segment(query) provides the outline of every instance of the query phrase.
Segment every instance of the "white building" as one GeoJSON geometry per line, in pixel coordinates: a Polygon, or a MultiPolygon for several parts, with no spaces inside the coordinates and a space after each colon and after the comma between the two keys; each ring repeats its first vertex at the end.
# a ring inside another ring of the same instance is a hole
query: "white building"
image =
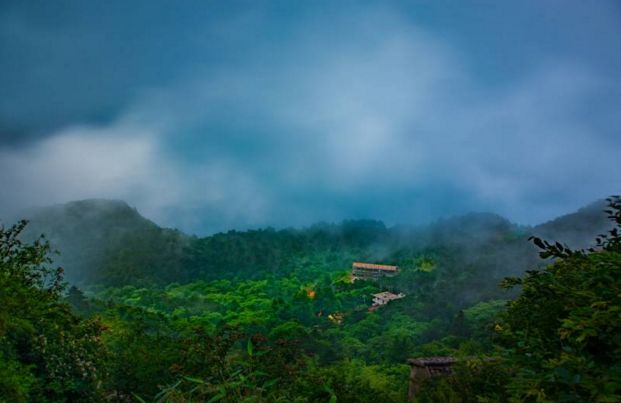
{"type": "Polygon", "coordinates": [[[384,305],[391,301],[399,299],[400,299],[406,296],[402,293],[396,294],[390,292],[384,291],[386,292],[376,293],[378,294],[373,294],[373,305],[376,306],[384,305]]]}

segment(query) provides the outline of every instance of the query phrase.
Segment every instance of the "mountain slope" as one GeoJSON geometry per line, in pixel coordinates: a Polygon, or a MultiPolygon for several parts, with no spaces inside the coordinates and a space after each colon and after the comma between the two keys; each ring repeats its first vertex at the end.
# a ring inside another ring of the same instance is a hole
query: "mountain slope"
{"type": "MultiPolygon", "coordinates": [[[[101,275],[111,276],[110,265],[123,263],[122,267],[124,280],[136,280],[130,276],[149,277],[136,272],[136,267],[146,269],[145,265],[151,265],[154,269],[162,263],[171,264],[165,260],[176,257],[188,238],[177,231],[162,229],[122,201],[114,200],[91,199],[56,205],[35,210],[28,217],[30,222],[24,234],[26,238],[34,238],[44,233],[53,248],[61,253],[55,258],[55,263],[63,267],[68,281],[80,284],[104,281],[101,275]],[[122,252],[129,250],[134,250],[134,254],[122,252]],[[142,261],[146,256],[148,261],[142,261]]],[[[118,269],[116,275],[121,275],[118,269]]]]}
{"type": "Polygon", "coordinates": [[[164,284],[214,278],[231,277],[259,278],[268,275],[283,275],[297,268],[308,266],[320,267],[326,270],[347,270],[352,260],[397,264],[407,268],[415,266],[416,258],[426,256],[436,260],[440,277],[447,279],[451,288],[462,287],[464,301],[478,298],[476,288],[492,290],[504,276],[518,275],[540,263],[534,246],[527,242],[527,236],[534,235],[567,243],[573,247],[584,247],[608,226],[603,202],[596,202],[578,211],[532,228],[519,226],[495,214],[479,213],[439,220],[431,225],[417,227],[403,226],[387,228],[380,221],[366,220],[345,221],[339,224],[317,224],[305,229],[231,231],[202,238],[189,237],[175,230],[162,229],[122,201],[102,200],[85,200],[39,209],[31,213],[27,236],[31,238],[45,234],[54,248],[61,252],[55,262],[65,268],[67,281],[83,285],[164,284]]]}
{"type": "Polygon", "coordinates": [[[603,211],[607,208],[606,200],[599,200],[584,207],[573,213],[561,216],[542,224],[535,226],[532,230],[533,235],[550,240],[558,241],[566,244],[573,248],[579,248],[583,249],[593,245],[593,241],[596,235],[603,233],[612,228],[612,224],[603,211]]]}

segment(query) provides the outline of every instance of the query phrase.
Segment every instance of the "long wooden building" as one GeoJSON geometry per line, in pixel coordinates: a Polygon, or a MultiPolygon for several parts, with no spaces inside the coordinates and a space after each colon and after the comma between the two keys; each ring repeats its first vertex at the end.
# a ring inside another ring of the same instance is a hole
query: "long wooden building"
{"type": "Polygon", "coordinates": [[[352,276],[354,280],[361,279],[367,280],[372,279],[376,279],[383,276],[391,277],[398,274],[399,268],[398,266],[375,264],[359,262],[354,262],[352,265],[352,276]]]}

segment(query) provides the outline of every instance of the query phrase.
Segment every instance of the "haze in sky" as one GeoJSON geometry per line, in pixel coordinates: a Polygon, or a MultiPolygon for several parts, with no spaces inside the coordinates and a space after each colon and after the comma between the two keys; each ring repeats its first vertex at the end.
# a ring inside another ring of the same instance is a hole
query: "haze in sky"
{"type": "Polygon", "coordinates": [[[524,224],[540,222],[620,191],[619,158],[621,154],[621,3],[617,1],[414,2],[332,1],[3,1],[0,7],[0,217],[8,217],[27,207],[87,198],[121,198],[158,223],[201,234],[234,228],[304,225],[320,220],[335,221],[348,218],[378,218],[390,223],[422,223],[443,216],[471,211],[492,211],[524,224]]]}

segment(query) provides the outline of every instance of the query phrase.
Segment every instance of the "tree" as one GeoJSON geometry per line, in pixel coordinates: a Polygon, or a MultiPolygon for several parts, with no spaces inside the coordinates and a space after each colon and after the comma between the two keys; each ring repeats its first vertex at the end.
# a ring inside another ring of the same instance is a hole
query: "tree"
{"type": "Polygon", "coordinates": [[[530,238],[541,250],[540,255],[544,258],[555,258],[555,262],[540,271],[529,271],[523,278],[510,278],[505,281],[505,287],[521,286],[521,296],[509,304],[503,322],[496,327],[502,335],[509,363],[516,371],[508,387],[515,398],[542,401],[621,401],[621,197],[614,196],[608,199],[609,209],[605,211],[615,226],[609,232],[598,237],[594,249],[574,251],[557,242],[552,243],[536,238],[530,238]]]}
{"type": "Polygon", "coordinates": [[[62,269],[51,267],[50,247],[43,237],[31,243],[24,243],[18,238],[28,222],[22,221],[7,229],[0,226],[0,396],[10,401],[65,401],[96,400],[101,397],[99,362],[102,350],[99,341],[100,328],[96,320],[80,320],[72,314],[68,305],[62,302],[61,295],[63,290],[62,269]]]}

